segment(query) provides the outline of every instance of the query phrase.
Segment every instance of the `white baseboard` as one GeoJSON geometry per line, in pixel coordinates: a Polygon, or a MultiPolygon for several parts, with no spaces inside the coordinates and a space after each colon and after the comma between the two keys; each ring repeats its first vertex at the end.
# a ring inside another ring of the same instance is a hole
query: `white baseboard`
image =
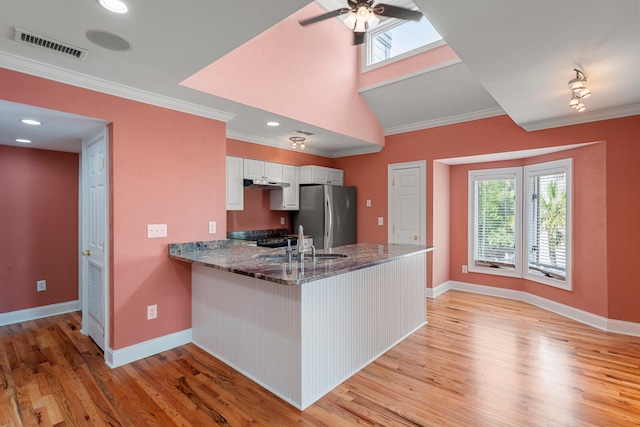
{"type": "Polygon", "coordinates": [[[0,326],[29,321],[37,319],[71,312],[81,310],[80,301],[78,300],[43,306],[4,313],[0,313],[0,326]]]}
{"type": "Polygon", "coordinates": [[[114,368],[172,349],[192,342],[192,328],[143,342],[118,350],[107,349],[105,353],[105,362],[110,368],[114,368]]]}
{"type": "Polygon", "coordinates": [[[427,288],[427,298],[436,298],[449,290],[456,290],[509,299],[522,301],[568,318],[604,331],[611,332],[640,337],[640,324],[636,323],[609,319],[544,298],[526,292],[455,281],[448,281],[434,288],[427,288]]]}

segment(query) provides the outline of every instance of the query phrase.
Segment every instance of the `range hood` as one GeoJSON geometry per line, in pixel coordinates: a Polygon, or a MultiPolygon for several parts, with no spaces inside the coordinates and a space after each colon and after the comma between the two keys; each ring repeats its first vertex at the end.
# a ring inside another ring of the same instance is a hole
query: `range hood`
{"type": "Polygon", "coordinates": [[[264,190],[268,190],[281,189],[290,187],[290,183],[282,182],[272,181],[260,179],[244,179],[244,187],[250,189],[264,190]]]}

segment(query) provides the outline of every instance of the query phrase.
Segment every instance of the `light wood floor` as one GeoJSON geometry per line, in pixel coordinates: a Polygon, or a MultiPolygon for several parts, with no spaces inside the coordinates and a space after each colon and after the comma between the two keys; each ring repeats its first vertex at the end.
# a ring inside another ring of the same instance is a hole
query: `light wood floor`
{"type": "Polygon", "coordinates": [[[91,340],[80,334],[80,313],[75,313],[0,327],[0,426],[216,426],[274,425],[331,426],[603,426],[640,425],[640,338],[605,333],[520,302],[452,291],[427,302],[429,323],[302,413],[191,344],[112,370],[105,366],[102,355],[91,340]]]}

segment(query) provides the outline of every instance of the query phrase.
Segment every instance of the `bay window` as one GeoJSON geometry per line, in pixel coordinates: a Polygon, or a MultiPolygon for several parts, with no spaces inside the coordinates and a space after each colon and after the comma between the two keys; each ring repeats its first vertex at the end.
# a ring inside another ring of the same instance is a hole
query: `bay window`
{"type": "Polygon", "coordinates": [[[513,168],[509,168],[469,171],[469,249],[468,270],[474,272],[524,278],[571,291],[571,159],[513,168]]]}

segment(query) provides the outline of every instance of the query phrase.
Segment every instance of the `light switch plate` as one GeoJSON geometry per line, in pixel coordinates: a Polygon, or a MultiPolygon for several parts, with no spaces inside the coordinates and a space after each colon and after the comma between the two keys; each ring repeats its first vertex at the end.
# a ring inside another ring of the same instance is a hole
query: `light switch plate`
{"type": "Polygon", "coordinates": [[[147,227],[147,237],[150,238],[158,238],[167,237],[167,224],[148,224],[147,227]]]}
{"type": "Polygon", "coordinates": [[[209,234],[216,234],[216,222],[214,221],[212,221],[208,223],[209,230],[209,234]]]}
{"type": "Polygon", "coordinates": [[[382,217],[378,217],[378,225],[380,226],[384,225],[384,218],[382,217]]]}
{"type": "Polygon", "coordinates": [[[366,207],[370,207],[372,206],[371,201],[372,200],[368,199],[366,201],[366,207]]]}
{"type": "Polygon", "coordinates": [[[38,280],[37,283],[37,292],[46,291],[46,280],[38,280]]]}

